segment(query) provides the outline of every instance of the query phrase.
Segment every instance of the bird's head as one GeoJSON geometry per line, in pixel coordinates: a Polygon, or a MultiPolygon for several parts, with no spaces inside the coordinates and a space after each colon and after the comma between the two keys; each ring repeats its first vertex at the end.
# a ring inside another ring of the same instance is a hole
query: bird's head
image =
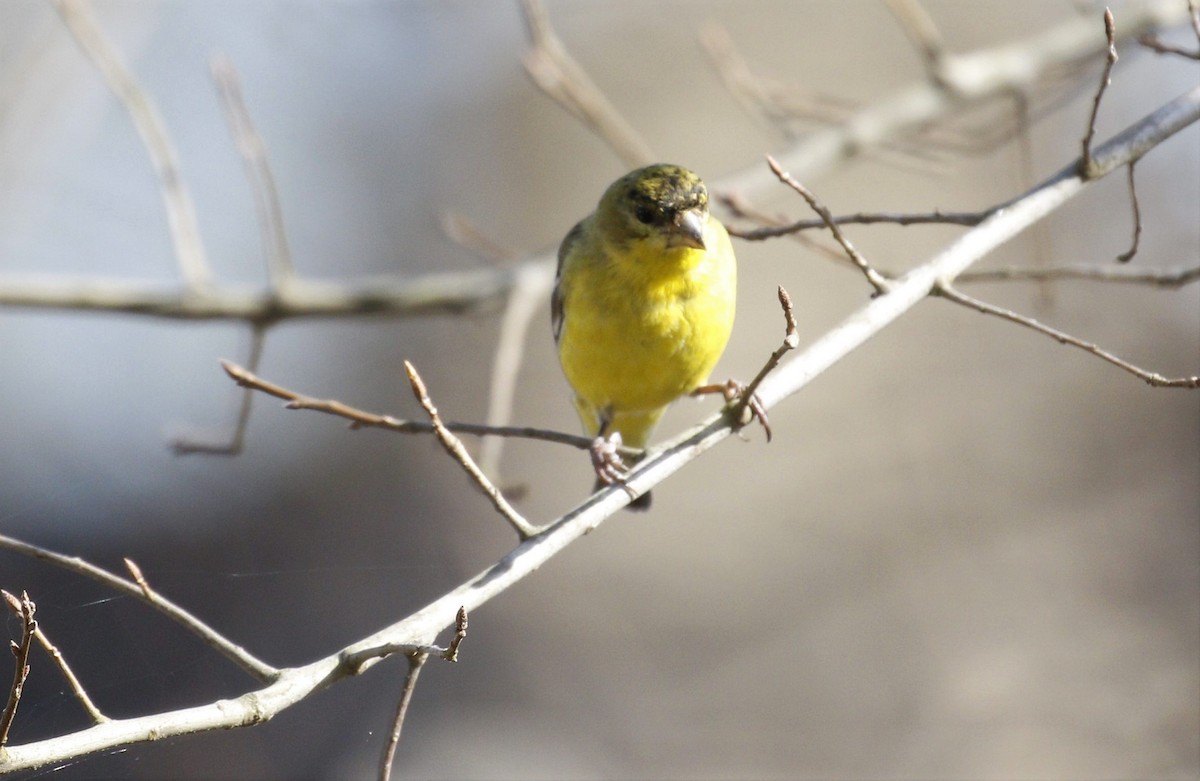
{"type": "Polygon", "coordinates": [[[691,171],[675,165],[659,164],[632,171],[612,184],[602,197],[598,210],[601,227],[610,237],[621,241],[640,240],[661,241],[666,248],[684,248],[705,249],[704,231],[708,220],[708,191],[701,179],[691,171]]]}

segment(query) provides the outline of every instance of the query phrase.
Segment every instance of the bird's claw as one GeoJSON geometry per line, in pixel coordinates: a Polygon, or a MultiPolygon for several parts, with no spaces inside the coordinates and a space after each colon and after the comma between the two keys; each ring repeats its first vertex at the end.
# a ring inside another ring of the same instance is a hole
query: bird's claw
{"type": "Polygon", "coordinates": [[[618,450],[622,445],[622,439],[619,432],[614,432],[607,437],[598,436],[594,439],[589,449],[593,467],[598,479],[606,485],[623,484],[624,476],[628,469],[619,455],[618,450]]]}
{"type": "Polygon", "coordinates": [[[714,393],[720,393],[728,404],[730,409],[739,412],[738,428],[744,426],[754,419],[758,420],[764,431],[767,441],[771,441],[772,433],[765,407],[756,392],[746,396],[746,386],[734,379],[729,379],[724,383],[702,386],[693,391],[691,395],[698,395],[714,393]],[[749,419],[744,415],[747,409],[750,413],[749,419]]]}

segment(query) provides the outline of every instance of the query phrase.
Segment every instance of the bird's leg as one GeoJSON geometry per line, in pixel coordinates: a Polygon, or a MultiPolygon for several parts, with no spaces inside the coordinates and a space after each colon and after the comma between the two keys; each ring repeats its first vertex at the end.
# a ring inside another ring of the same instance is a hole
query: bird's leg
{"type": "Polygon", "coordinates": [[[771,439],[772,433],[765,408],[756,393],[745,396],[746,386],[734,379],[730,379],[723,383],[710,384],[701,386],[693,390],[690,395],[697,397],[703,395],[720,393],[729,405],[738,402],[735,408],[739,413],[739,427],[746,424],[750,420],[741,420],[744,415],[744,410],[749,409],[751,413],[751,419],[757,418],[765,433],[768,443],[771,439]]]}

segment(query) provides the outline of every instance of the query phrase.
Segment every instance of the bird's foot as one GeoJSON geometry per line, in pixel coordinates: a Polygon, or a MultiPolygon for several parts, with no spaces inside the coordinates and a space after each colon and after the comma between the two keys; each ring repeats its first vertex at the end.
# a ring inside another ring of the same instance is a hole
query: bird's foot
{"type": "Polygon", "coordinates": [[[589,449],[592,463],[598,480],[606,485],[623,484],[624,476],[628,469],[622,460],[618,451],[623,444],[620,432],[614,432],[607,437],[597,436],[593,441],[589,449]]]}
{"type": "Polygon", "coordinates": [[[758,420],[764,431],[768,442],[772,439],[772,433],[765,407],[756,393],[746,395],[746,386],[734,379],[730,379],[725,382],[700,386],[691,392],[691,396],[697,396],[720,393],[731,409],[738,413],[738,419],[737,424],[739,428],[746,425],[754,419],[758,420]]]}

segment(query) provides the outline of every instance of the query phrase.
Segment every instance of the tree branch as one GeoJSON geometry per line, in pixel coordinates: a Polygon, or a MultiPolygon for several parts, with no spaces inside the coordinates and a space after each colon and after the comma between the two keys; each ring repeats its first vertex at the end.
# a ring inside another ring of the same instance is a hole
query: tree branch
{"type": "MultiPolygon", "coordinates": [[[[145,602],[189,630],[251,675],[261,681],[273,680],[279,674],[277,669],[262,661],[228,639],[193,614],[164,597],[133,580],[128,580],[115,575],[80,558],[67,556],[0,534],[0,548],[45,561],[72,572],[86,576],[114,590],[145,602]]],[[[6,768],[0,760],[0,772],[6,768]]]]}
{"type": "Polygon", "coordinates": [[[195,291],[201,289],[210,281],[210,271],[196,219],[194,205],[179,166],[178,156],[157,107],[124,63],[96,20],[86,0],[51,0],[54,6],[81,49],[97,69],[111,90],[125,107],[144,145],[158,176],[179,267],[188,286],[195,291]]]}

